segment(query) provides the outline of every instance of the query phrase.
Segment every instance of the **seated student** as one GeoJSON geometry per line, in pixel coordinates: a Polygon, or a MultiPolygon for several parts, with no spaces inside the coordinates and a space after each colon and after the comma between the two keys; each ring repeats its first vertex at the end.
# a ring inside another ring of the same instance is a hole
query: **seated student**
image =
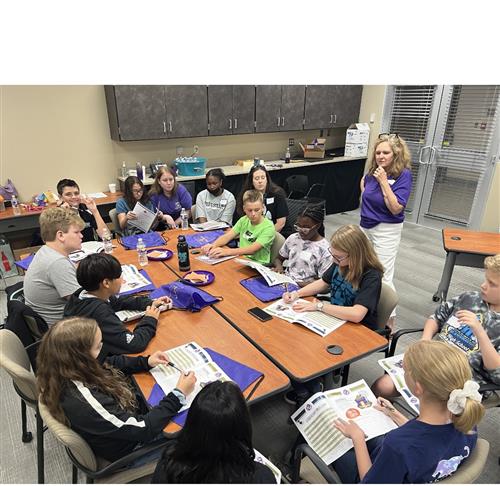
{"type": "Polygon", "coordinates": [[[322,277],[325,272],[333,263],[333,259],[329,251],[329,243],[324,237],[324,213],[323,209],[317,206],[307,206],[297,219],[297,223],[293,226],[297,232],[289,236],[280,250],[278,257],[274,260],[275,270],[279,272],[283,272],[295,280],[299,286],[303,287],[315,280],[322,277]],[[283,269],[283,262],[287,262],[287,266],[283,269]]]}
{"type": "Polygon", "coordinates": [[[320,311],[338,318],[357,323],[362,323],[372,329],[377,329],[377,307],[380,296],[383,268],[374,251],[370,242],[358,225],[347,225],[340,228],[332,235],[330,252],[334,262],[321,278],[294,292],[282,294],[284,301],[290,303],[299,298],[310,296],[331,291],[330,303],[325,303],[321,301],[294,304],[293,309],[298,312],[309,311],[320,311]]]}
{"type": "Polygon", "coordinates": [[[236,202],[232,193],[222,187],[225,177],[224,173],[220,168],[215,169],[210,169],[206,174],[206,182],[207,188],[199,193],[196,198],[196,223],[203,223],[209,221],[220,221],[232,225],[233,215],[235,208],[236,202]]]}
{"type": "Polygon", "coordinates": [[[235,383],[215,381],[205,386],[195,398],[189,410],[185,425],[176,438],[168,443],[158,463],[151,483],[189,483],[193,484],[206,483],[217,483],[221,484],[232,483],[249,484],[275,483],[274,475],[267,466],[254,461],[255,454],[252,443],[252,426],[249,412],[243,395],[235,383]]]}
{"type": "Polygon", "coordinates": [[[84,242],[96,240],[95,231],[101,239],[103,235],[108,228],[97,208],[95,201],[91,198],[82,198],[78,184],[74,180],[68,179],[61,179],[57,185],[57,190],[61,199],[58,203],[58,207],[69,208],[78,213],[85,225],[82,233],[84,242]]]}
{"type": "Polygon", "coordinates": [[[76,274],[78,282],[81,286],[69,299],[64,310],[64,317],[77,316],[88,317],[96,320],[100,327],[103,337],[103,345],[102,352],[104,357],[110,354],[135,353],[143,351],[155,334],[161,306],[171,306],[171,300],[167,297],[162,297],[153,301],[146,297],[139,297],[129,296],[117,297],[123,281],[121,277],[122,269],[118,260],[110,254],[99,253],[89,255],[79,263],[76,274]],[[145,310],[145,315],[136,325],[133,331],[129,331],[114,312],[121,310],[145,310]]]}
{"type": "MultiPolygon", "coordinates": [[[[480,287],[480,291],[468,291],[449,301],[441,303],[434,313],[425,323],[421,340],[430,340],[436,335],[442,341],[454,344],[464,351],[468,357],[474,380],[481,384],[494,383],[500,386],[500,254],[488,257],[484,259],[485,275],[485,280],[480,287]]],[[[397,396],[397,392],[389,375],[383,375],[371,386],[375,394],[387,397],[397,396]]],[[[482,395],[487,399],[495,392],[486,392],[482,395]]]]}
{"type": "Polygon", "coordinates": [[[232,229],[230,229],[211,244],[204,245],[202,248],[203,253],[212,257],[218,257],[234,255],[238,256],[243,255],[247,256],[263,264],[270,264],[270,250],[275,237],[275,231],[273,223],[263,216],[263,198],[260,192],[253,190],[248,190],[243,196],[243,208],[246,216],[241,217],[232,229]],[[239,235],[240,243],[239,248],[221,248],[239,235]]]}
{"type": "Polygon", "coordinates": [[[102,344],[102,333],[95,320],[77,317],[59,321],[44,335],[37,355],[37,379],[41,402],[46,406],[53,417],[70,427],[87,441],[96,455],[109,461],[114,461],[126,455],[142,444],[156,439],[170,420],[186,402],[186,397],[193,391],[196,380],[193,372],[181,376],[174,390],[161,400],[159,404],[151,409],[139,408],[136,396],[125,375],[148,370],[159,364],[165,364],[170,360],[165,352],[158,351],[149,356],[130,357],[126,356],[110,356],[102,365],[98,360],[102,344]]]}
{"type": "Polygon", "coordinates": [[[152,186],[149,193],[153,206],[158,209],[163,213],[162,218],[163,223],[168,228],[174,228],[180,225],[180,214],[183,207],[190,218],[192,203],[192,197],[188,190],[181,184],[177,182],[175,170],[166,166],[162,166],[157,172],[152,186]]]}
{"type": "Polygon", "coordinates": [[[472,380],[471,372],[465,355],[457,349],[442,342],[420,341],[409,346],[405,354],[403,363],[406,382],[410,390],[420,401],[420,413],[418,418],[409,420],[394,408],[390,402],[383,398],[379,398],[377,408],[390,417],[400,427],[389,432],[383,437],[378,437],[367,442],[363,430],[353,421],[346,422],[341,419],[335,421],[335,427],[354,442],[354,450],[349,451],[331,465],[344,483],[354,483],[360,481],[364,483],[427,483],[439,481],[453,473],[472,452],[476,445],[477,435],[475,428],[485,412],[478,391],[479,385],[472,380]]]}
{"type": "Polygon", "coordinates": [[[264,216],[273,222],[276,232],[282,233],[286,237],[290,235],[283,233],[287,217],[289,213],[286,201],[286,195],[283,189],[272,182],[270,175],[264,165],[258,165],[251,168],[248,175],[243,184],[242,189],[238,197],[236,209],[239,216],[244,215],[243,200],[243,196],[246,191],[251,190],[257,190],[262,194],[264,205],[264,216]]]}
{"type": "MultiPolygon", "coordinates": [[[[130,222],[137,218],[137,217],[133,210],[137,202],[138,202],[155,213],[157,211],[150,200],[148,195],[145,191],[143,182],[136,176],[128,176],[124,182],[124,197],[118,200],[116,204],[116,211],[121,230],[125,236],[141,233],[143,232],[136,227],[130,224],[130,222]]],[[[160,213],[159,218],[163,217],[160,213]]]]}
{"type": "Polygon", "coordinates": [[[27,271],[23,282],[25,301],[28,306],[39,314],[50,325],[62,318],[65,304],[67,300],[79,287],[76,277],[76,267],[67,256],[72,252],[81,249],[82,235],[81,231],[84,227],[84,223],[78,214],[62,208],[48,208],[41,213],[39,218],[41,237],[45,244],[36,253],[27,271]]]}

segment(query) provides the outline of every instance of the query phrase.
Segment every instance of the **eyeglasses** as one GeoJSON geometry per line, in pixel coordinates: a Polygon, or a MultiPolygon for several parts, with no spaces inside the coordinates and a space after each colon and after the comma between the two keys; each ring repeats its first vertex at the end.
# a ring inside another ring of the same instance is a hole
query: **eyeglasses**
{"type": "Polygon", "coordinates": [[[133,188],[132,193],[137,194],[143,193],[144,191],[144,189],[141,189],[137,190],[134,189],[133,188]]]}
{"type": "Polygon", "coordinates": [[[384,137],[391,138],[395,138],[399,139],[399,134],[397,133],[380,133],[378,136],[379,140],[380,139],[384,137]]]}
{"type": "Polygon", "coordinates": [[[317,224],[315,225],[310,228],[305,228],[301,227],[296,224],[293,225],[294,230],[301,233],[305,235],[308,235],[310,231],[311,231],[317,227],[318,226],[320,226],[317,224]]]}
{"type": "Polygon", "coordinates": [[[339,257],[333,253],[331,248],[328,248],[329,252],[334,259],[335,260],[339,263],[340,263],[350,257],[348,256],[350,255],[342,256],[344,257],[339,257]]]}

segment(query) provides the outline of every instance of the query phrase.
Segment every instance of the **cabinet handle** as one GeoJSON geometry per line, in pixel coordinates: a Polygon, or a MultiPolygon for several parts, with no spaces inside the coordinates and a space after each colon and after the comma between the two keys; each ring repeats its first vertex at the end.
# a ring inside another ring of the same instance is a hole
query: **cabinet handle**
{"type": "Polygon", "coordinates": [[[285,119],[283,115],[281,123],[282,127],[286,126],[285,125],[285,119]]]}
{"type": "Polygon", "coordinates": [[[232,120],[230,117],[229,122],[229,130],[232,130],[232,120]]]}
{"type": "Polygon", "coordinates": [[[277,120],[277,125],[279,128],[280,124],[280,118],[278,115],[277,120]]]}
{"type": "Polygon", "coordinates": [[[166,123],[167,122],[163,121],[163,132],[165,133],[167,132],[166,127],[166,123]]]}
{"type": "Polygon", "coordinates": [[[172,123],[173,122],[169,121],[169,129],[171,133],[172,131],[172,123]]]}
{"type": "Polygon", "coordinates": [[[330,117],[330,123],[333,123],[333,114],[331,114],[330,117]]]}
{"type": "Polygon", "coordinates": [[[334,118],[334,122],[332,123],[336,124],[337,122],[337,116],[335,113],[334,118]]]}
{"type": "Polygon", "coordinates": [[[237,118],[235,118],[234,121],[234,129],[237,129],[237,118]]]}

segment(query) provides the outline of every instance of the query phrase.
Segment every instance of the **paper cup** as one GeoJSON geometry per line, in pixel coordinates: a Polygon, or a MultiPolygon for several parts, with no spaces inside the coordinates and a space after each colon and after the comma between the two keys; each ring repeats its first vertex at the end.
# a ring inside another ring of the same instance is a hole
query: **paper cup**
{"type": "Polygon", "coordinates": [[[110,183],[109,185],[109,189],[110,193],[116,193],[116,184],[114,183],[110,183]]]}

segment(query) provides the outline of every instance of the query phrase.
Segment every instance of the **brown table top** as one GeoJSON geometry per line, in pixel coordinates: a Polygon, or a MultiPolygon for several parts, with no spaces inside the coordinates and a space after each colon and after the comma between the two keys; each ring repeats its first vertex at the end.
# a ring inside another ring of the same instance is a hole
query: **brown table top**
{"type": "MultiPolygon", "coordinates": [[[[215,304],[215,308],[227,318],[235,327],[287,374],[298,381],[305,381],[347,364],[384,347],[387,343],[386,339],[361,324],[347,323],[325,337],[321,337],[303,326],[289,323],[276,317],[266,322],[259,321],[248,313],[248,309],[255,307],[265,308],[267,305],[256,298],[239,283],[242,279],[257,275],[257,271],[231,260],[214,265],[208,265],[197,260],[196,255],[190,254],[191,270],[208,270],[214,273],[216,277],[213,283],[203,288],[215,296],[223,296],[224,300],[215,304]],[[326,347],[333,344],[340,345],[344,350],[343,354],[335,356],[327,352],[326,347]]],[[[180,229],[167,232],[170,238],[168,245],[169,249],[174,250],[180,229]]],[[[165,262],[171,269],[179,274],[176,256],[165,262]]]]}
{"type": "Polygon", "coordinates": [[[465,229],[445,228],[442,230],[443,238],[443,246],[446,251],[469,253],[483,255],[492,255],[500,253],[500,233],[470,231],[465,229]],[[451,238],[461,238],[458,240],[451,238]]]}

